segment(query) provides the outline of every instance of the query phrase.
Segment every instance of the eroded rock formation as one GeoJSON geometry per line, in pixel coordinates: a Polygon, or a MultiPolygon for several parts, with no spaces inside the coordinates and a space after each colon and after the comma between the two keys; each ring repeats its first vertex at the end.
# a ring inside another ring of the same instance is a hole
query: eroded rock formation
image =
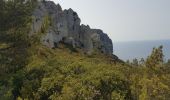
{"type": "Polygon", "coordinates": [[[72,45],[75,48],[80,48],[84,50],[85,52],[89,54],[96,50],[98,50],[103,53],[106,54],[111,55],[113,52],[113,47],[111,39],[109,38],[107,34],[103,33],[103,31],[99,29],[92,29],[87,25],[80,25],[81,20],[80,19],[77,13],[75,12],[71,9],[66,10],[62,10],[61,6],[58,3],[57,6],[54,2],[50,1],[45,1],[47,2],[39,2],[37,8],[34,10],[33,15],[33,22],[31,34],[37,33],[40,29],[41,31],[42,26],[44,23],[44,18],[48,17],[50,21],[50,24],[45,34],[42,38],[42,43],[47,46],[51,48],[55,48],[56,45],[60,42],[61,42],[72,45]]]}

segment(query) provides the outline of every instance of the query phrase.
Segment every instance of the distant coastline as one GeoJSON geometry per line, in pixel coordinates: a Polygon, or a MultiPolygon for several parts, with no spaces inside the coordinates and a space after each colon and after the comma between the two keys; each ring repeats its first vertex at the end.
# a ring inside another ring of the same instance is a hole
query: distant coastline
{"type": "Polygon", "coordinates": [[[114,42],[113,44],[114,54],[118,56],[121,59],[126,61],[127,60],[133,60],[135,58],[139,59],[143,58],[147,58],[147,56],[151,53],[153,48],[156,47],[161,46],[159,45],[163,45],[164,58],[165,60],[170,59],[170,40],[148,40],[144,41],[133,41],[123,42],[125,41],[118,42],[114,42]]]}

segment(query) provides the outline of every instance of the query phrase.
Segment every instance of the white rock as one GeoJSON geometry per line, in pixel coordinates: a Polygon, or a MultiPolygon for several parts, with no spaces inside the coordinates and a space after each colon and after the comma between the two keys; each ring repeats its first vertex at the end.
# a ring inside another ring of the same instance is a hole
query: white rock
{"type": "Polygon", "coordinates": [[[51,18],[51,22],[52,24],[46,32],[46,33],[42,38],[42,43],[48,47],[53,48],[54,48],[56,43],[63,42],[72,45],[74,48],[79,47],[77,48],[82,48],[86,53],[91,54],[94,50],[98,50],[106,54],[112,55],[113,51],[113,47],[111,39],[109,38],[107,34],[103,33],[103,31],[98,29],[92,29],[88,26],[84,25],[80,25],[80,23],[81,21],[76,12],[75,13],[72,9],[64,10],[64,12],[59,4],[57,6],[54,2],[50,1],[45,1],[47,2],[39,2],[38,7],[34,10],[33,15],[34,18],[32,28],[31,34],[36,33],[40,30],[45,16],[49,16],[51,18]]]}

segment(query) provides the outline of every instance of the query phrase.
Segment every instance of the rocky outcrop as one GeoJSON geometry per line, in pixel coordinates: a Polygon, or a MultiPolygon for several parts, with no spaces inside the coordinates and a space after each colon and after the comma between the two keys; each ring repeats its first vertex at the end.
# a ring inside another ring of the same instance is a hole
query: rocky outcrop
{"type": "Polygon", "coordinates": [[[75,12],[71,9],[66,10],[62,10],[61,6],[58,4],[57,6],[54,2],[50,1],[45,1],[47,2],[39,2],[37,7],[34,11],[33,14],[33,22],[31,34],[33,34],[39,32],[44,24],[45,21],[43,20],[48,17],[49,22],[50,20],[50,24],[47,29],[45,34],[42,38],[42,40],[41,40],[43,44],[51,48],[55,48],[58,43],[61,42],[72,45],[75,48],[79,48],[83,49],[86,53],[90,54],[94,51],[97,50],[105,54],[107,54],[111,55],[113,52],[113,47],[111,39],[109,38],[107,34],[103,33],[103,31],[98,29],[92,29],[87,25],[80,25],[81,20],[80,19],[77,13],[75,12]]]}

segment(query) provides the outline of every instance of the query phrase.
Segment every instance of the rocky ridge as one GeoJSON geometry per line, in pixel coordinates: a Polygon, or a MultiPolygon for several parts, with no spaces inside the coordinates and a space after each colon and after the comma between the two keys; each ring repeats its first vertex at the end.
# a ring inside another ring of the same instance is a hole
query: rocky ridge
{"type": "Polygon", "coordinates": [[[92,29],[87,25],[80,25],[81,21],[77,13],[72,10],[71,8],[67,10],[62,10],[61,6],[58,3],[57,6],[54,2],[50,1],[46,1],[42,2],[39,2],[38,5],[34,11],[32,17],[33,15],[33,21],[31,34],[34,34],[41,30],[42,26],[44,23],[44,18],[48,16],[49,19],[50,17],[50,24],[47,30],[41,39],[42,43],[48,47],[53,48],[57,47],[57,45],[60,41],[61,42],[71,45],[75,48],[80,48],[84,50],[87,54],[91,54],[92,52],[96,50],[100,51],[100,52],[108,55],[112,55],[113,51],[113,49],[112,40],[108,37],[109,36],[102,31],[103,30],[97,29],[92,29]]]}

